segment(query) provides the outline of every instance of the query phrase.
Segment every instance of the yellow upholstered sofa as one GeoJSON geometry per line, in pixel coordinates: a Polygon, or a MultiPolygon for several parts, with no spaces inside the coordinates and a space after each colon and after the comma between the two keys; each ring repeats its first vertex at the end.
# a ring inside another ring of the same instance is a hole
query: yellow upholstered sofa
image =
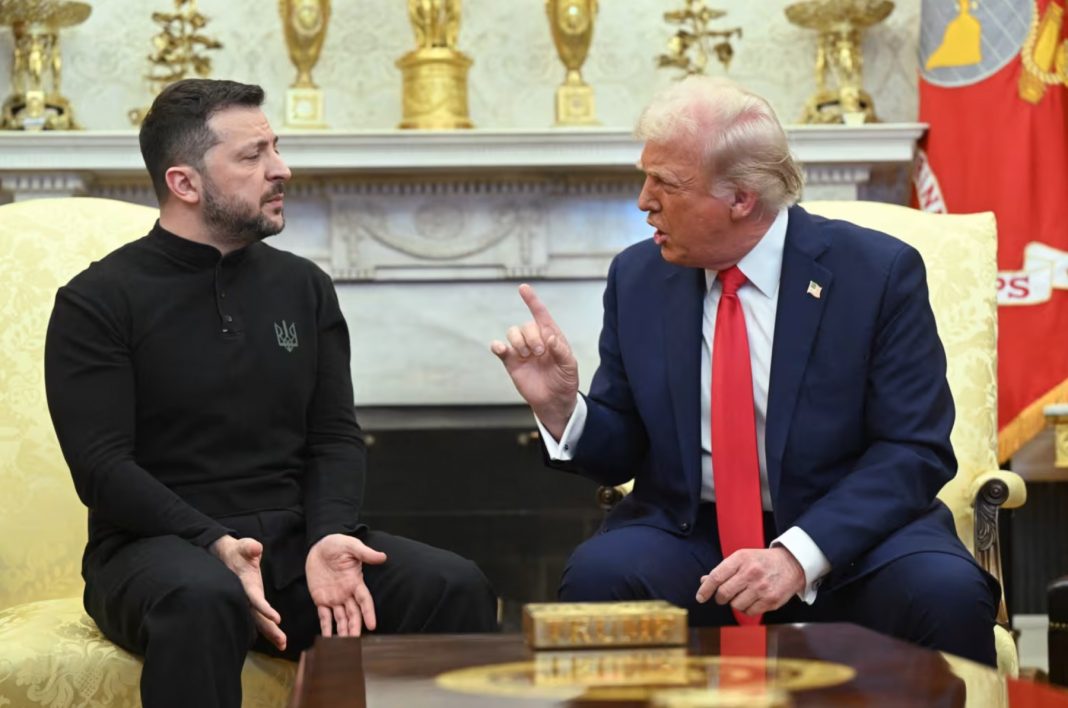
{"type": "MultiPolygon", "coordinates": [[[[86,511],[74,493],[73,484],[54,435],[44,395],[43,350],[46,327],[57,288],[89,264],[120,245],[146,234],[154,222],[157,211],[143,206],[91,198],[25,201],[0,207],[0,300],[3,316],[0,328],[0,613],[0,707],[93,708],[139,706],[140,660],[106,640],[81,607],[80,557],[86,540],[86,511]]],[[[250,653],[243,672],[244,706],[285,706],[295,671],[295,664],[250,653]]]]}

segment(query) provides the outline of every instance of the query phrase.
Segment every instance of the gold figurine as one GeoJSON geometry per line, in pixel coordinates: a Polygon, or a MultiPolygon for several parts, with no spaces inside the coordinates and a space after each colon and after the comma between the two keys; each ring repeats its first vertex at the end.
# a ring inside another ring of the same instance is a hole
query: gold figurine
{"type": "Polygon", "coordinates": [[[856,124],[877,122],[873,100],[862,86],[862,65],[861,36],[864,29],[883,20],[892,12],[894,5],[891,0],[807,0],[785,7],[785,13],[791,23],[818,31],[817,54],[815,68],[817,90],[807,101],[800,119],[801,123],[839,123],[856,124]],[[828,76],[833,80],[833,86],[828,86],[828,76]]]}
{"type": "Polygon", "coordinates": [[[11,26],[14,37],[14,54],[11,72],[12,92],[4,102],[0,119],[0,128],[8,130],[64,130],[81,129],[74,119],[70,101],[61,94],[62,58],[60,48],[59,29],[85,22],[91,12],[91,7],[85,2],[61,2],[57,0],[0,0],[0,26],[11,26]]]}
{"type": "Polygon", "coordinates": [[[592,37],[594,18],[598,11],[598,0],[546,0],[546,10],[549,17],[552,35],[557,52],[567,71],[564,83],[558,87],[556,93],[555,116],[557,126],[576,125],[599,125],[596,118],[593,90],[581,77],[580,70],[587,57],[592,37]]]}
{"type": "Polygon", "coordinates": [[[452,129],[473,127],[468,111],[467,76],[472,60],[456,48],[461,14],[461,0],[408,0],[409,19],[416,38],[416,48],[397,60],[396,65],[403,74],[403,117],[398,127],[402,129],[452,129]]]}
{"type": "Polygon", "coordinates": [[[324,101],[322,91],[314,82],[310,73],[319,58],[325,38],[331,12],[330,0],[279,0],[279,8],[283,23],[286,43],[290,59],[297,69],[297,79],[286,91],[286,108],[284,126],[291,128],[327,128],[324,119],[324,101]]]}
{"type": "Polygon", "coordinates": [[[695,74],[705,74],[710,56],[714,55],[724,68],[728,68],[734,52],[731,42],[732,37],[742,38],[742,29],[738,27],[722,30],[709,29],[707,24],[726,15],[725,11],[707,7],[702,0],[685,0],[685,9],[665,12],[664,19],[671,24],[680,26],[668,43],[668,52],[657,57],[658,67],[675,67],[683,70],[683,76],[695,74]],[[720,40],[712,45],[714,39],[720,40]],[[694,56],[689,56],[692,49],[694,56]]]}
{"type": "MultiPolygon", "coordinates": [[[[204,51],[219,49],[223,46],[220,42],[201,33],[209,19],[198,11],[197,0],[174,0],[175,13],[154,12],[151,19],[163,29],[151,39],[155,50],[147,57],[150,63],[149,73],[145,77],[151,86],[155,97],[168,85],[187,77],[191,72],[200,77],[207,77],[211,71],[211,58],[203,54],[204,51]]],[[[140,125],[148,109],[145,107],[128,111],[128,117],[133,125],[140,125]]]]}

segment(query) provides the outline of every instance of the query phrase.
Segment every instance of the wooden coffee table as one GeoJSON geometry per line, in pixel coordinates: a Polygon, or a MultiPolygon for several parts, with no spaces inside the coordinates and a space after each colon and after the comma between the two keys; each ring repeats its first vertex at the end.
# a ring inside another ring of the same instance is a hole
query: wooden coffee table
{"type": "Polygon", "coordinates": [[[597,666],[594,684],[619,671],[621,666],[646,666],[668,655],[667,668],[665,689],[685,683],[724,688],[746,682],[758,673],[765,685],[785,685],[793,706],[856,705],[933,705],[946,706],[1021,705],[1068,706],[1068,693],[1040,685],[1008,681],[985,666],[917,647],[850,624],[773,625],[766,629],[767,665],[758,660],[721,656],[722,649],[751,641],[757,628],[691,629],[689,646],[670,655],[637,649],[638,664],[583,653],[574,659],[565,654],[548,659],[527,649],[520,634],[372,636],[361,638],[321,638],[302,657],[290,708],[374,708],[398,706],[484,707],[497,706],[647,706],[651,694],[648,686],[600,687],[580,689],[560,687],[561,667],[591,675],[590,666],[597,666]]]}

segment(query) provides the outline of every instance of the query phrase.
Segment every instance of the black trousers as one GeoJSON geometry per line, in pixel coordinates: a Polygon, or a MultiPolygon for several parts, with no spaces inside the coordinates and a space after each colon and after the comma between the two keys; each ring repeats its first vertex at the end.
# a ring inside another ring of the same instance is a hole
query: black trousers
{"type": "MultiPolygon", "coordinates": [[[[144,708],[238,708],[241,704],[240,674],[249,648],[295,660],[320,632],[317,612],[302,575],[279,589],[264,572],[266,600],[282,615],[281,627],[287,637],[287,650],[281,654],[257,633],[243,588],[235,575],[208,551],[172,535],[135,540],[120,547],[101,562],[86,564],[85,607],[106,637],[127,650],[145,657],[140,689],[144,708]]],[[[368,531],[360,535],[367,545],[388,555],[385,565],[364,567],[364,578],[375,602],[377,633],[415,633],[488,632],[496,630],[496,595],[476,564],[450,552],[382,532],[368,531]]]]}

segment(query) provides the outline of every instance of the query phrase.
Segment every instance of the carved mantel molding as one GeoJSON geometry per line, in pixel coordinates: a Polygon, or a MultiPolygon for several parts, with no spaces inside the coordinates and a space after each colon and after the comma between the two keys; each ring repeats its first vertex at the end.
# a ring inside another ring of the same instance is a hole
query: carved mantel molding
{"type": "MultiPolygon", "coordinates": [[[[377,132],[307,131],[281,134],[286,159],[296,173],[329,175],[387,171],[411,174],[436,170],[503,170],[564,171],[573,169],[631,171],[640,153],[640,143],[626,130],[593,128],[534,131],[513,130],[377,132]]],[[[78,173],[91,182],[98,178],[139,175],[144,171],[134,131],[0,133],[0,175],[51,172],[78,173]]],[[[787,126],[787,130],[796,155],[807,167],[863,167],[911,161],[916,141],[923,135],[926,125],[915,123],[850,126],[787,126]]]]}

